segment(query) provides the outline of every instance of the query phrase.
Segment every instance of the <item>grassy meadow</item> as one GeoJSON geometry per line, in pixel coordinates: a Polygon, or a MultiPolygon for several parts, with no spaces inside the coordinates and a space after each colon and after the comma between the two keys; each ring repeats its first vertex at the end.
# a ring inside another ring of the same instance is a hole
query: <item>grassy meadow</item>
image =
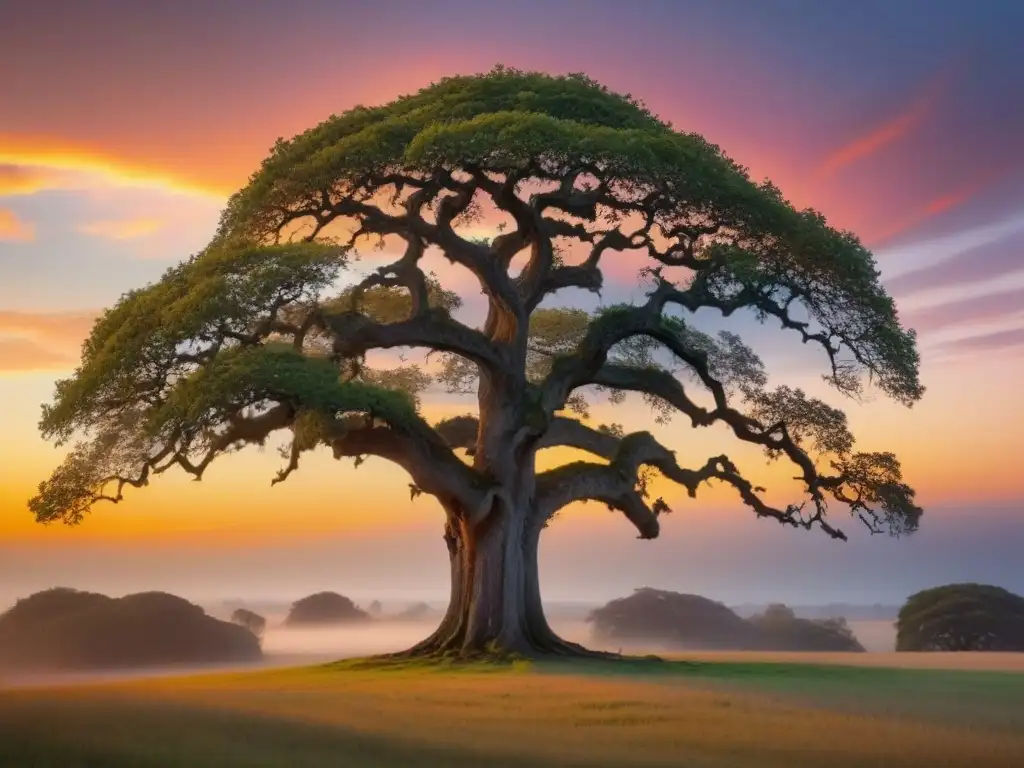
{"type": "Polygon", "coordinates": [[[809,659],[799,662],[734,656],[715,660],[649,662],[432,666],[410,664],[382,666],[351,661],[313,667],[0,691],[0,766],[14,768],[274,767],[335,766],[524,766],[635,766],[754,767],[851,766],[1024,766],[1024,674],[1021,670],[870,667],[809,659]]]}

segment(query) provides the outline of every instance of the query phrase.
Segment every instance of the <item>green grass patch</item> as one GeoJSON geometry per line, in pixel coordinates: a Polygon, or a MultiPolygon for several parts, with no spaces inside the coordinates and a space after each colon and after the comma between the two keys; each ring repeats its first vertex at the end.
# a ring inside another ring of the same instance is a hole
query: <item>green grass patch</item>
{"type": "Polygon", "coordinates": [[[534,669],[535,663],[529,660],[511,657],[487,657],[476,659],[466,659],[455,655],[425,658],[403,658],[369,657],[343,660],[313,667],[323,672],[380,672],[409,674],[426,673],[432,674],[445,673],[478,674],[525,673],[534,669]]]}

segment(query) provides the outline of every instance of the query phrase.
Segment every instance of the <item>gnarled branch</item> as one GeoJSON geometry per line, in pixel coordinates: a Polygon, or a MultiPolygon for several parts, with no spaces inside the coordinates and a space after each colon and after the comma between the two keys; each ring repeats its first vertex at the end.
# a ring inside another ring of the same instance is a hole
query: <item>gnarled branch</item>
{"type": "Polygon", "coordinates": [[[507,370],[509,364],[505,355],[482,334],[452,319],[443,311],[431,310],[426,315],[394,323],[378,323],[360,312],[350,311],[323,311],[320,322],[333,336],[333,352],[339,358],[359,358],[372,349],[387,349],[399,347],[418,347],[452,353],[471,360],[485,370],[499,374],[507,370]]]}
{"type": "Polygon", "coordinates": [[[814,514],[805,518],[801,513],[804,505],[791,505],[782,511],[767,504],[756,494],[758,490],[740,474],[734,463],[725,455],[711,458],[698,471],[678,466],[674,454],[647,432],[633,433],[620,439],[577,423],[573,426],[558,421],[554,426],[550,445],[566,445],[588,451],[610,460],[607,465],[581,461],[561,466],[538,475],[538,515],[547,520],[563,507],[578,501],[599,500],[623,511],[640,531],[642,538],[655,538],[658,534],[658,516],[668,509],[660,499],[648,507],[637,487],[642,481],[640,472],[643,465],[653,466],[669,479],[685,487],[690,497],[695,497],[700,484],[710,480],[718,480],[734,486],[744,503],[760,517],[770,517],[784,524],[811,529],[816,524],[832,538],[845,540],[845,534],[829,525],[823,517],[826,510],[823,500],[816,501],[814,514]]]}

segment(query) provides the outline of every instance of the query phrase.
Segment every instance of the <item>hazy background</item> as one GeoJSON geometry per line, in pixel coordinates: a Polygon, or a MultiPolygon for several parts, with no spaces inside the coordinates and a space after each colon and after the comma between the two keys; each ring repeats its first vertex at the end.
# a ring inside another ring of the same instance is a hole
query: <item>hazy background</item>
{"type": "MultiPolygon", "coordinates": [[[[680,128],[702,132],[760,177],[770,176],[797,205],[819,207],[836,226],[855,230],[873,250],[905,321],[920,331],[926,398],[909,412],[877,398],[862,405],[846,403],[861,449],[897,451],[926,511],[921,533],[905,541],[872,538],[847,520],[848,544],[754,519],[728,490],[706,490],[694,501],[670,486],[656,488],[677,510],[656,542],[637,541],[631,525],[596,505],[569,510],[545,536],[540,557],[546,600],[602,603],[642,585],[695,593],[733,604],[751,602],[897,604],[915,590],[960,579],[990,582],[1024,593],[1021,458],[1024,364],[1024,51],[1019,44],[1024,5],[1013,0],[832,3],[800,2],[521,2],[514,7],[466,2],[361,4],[244,2],[151,4],[100,1],[5,4],[0,32],[0,454],[0,606],[41,588],[63,585],[115,594],[160,588],[206,604],[229,598],[291,600],[324,588],[368,600],[443,600],[448,589],[440,510],[427,498],[410,503],[404,475],[373,458],[358,470],[315,455],[285,485],[268,487],[282,460],[270,449],[220,460],[199,484],[169,474],[117,506],[102,506],[78,529],[36,526],[24,503],[62,457],[35,432],[40,406],[73,368],[81,341],[98,311],[207,243],[226,196],[244,182],[278,136],[290,136],[359,103],[380,104],[446,75],[487,70],[495,63],[560,72],[583,70],[616,90],[633,93],[680,128]]],[[[788,468],[767,468],[760,453],[717,431],[655,425],[639,401],[594,407],[595,419],[653,431],[688,465],[727,450],[754,483],[768,486],[770,502],[788,503],[788,468]]],[[[824,364],[789,335],[739,319],[736,326],[763,356],[775,378],[842,405],[818,380],[824,364]]],[[[636,299],[635,262],[612,262],[605,301],[636,299]]],[[[464,412],[468,404],[429,392],[424,409],[429,418],[464,412]]],[[[479,309],[476,287],[442,263],[440,277],[479,309]]],[[[392,256],[383,252],[361,264],[364,270],[392,256]]]]}
{"type": "MultiPolygon", "coordinates": [[[[742,509],[707,511],[685,506],[666,521],[660,539],[640,542],[627,522],[594,504],[554,522],[541,543],[541,580],[547,601],[601,603],[643,586],[700,594],[732,605],[781,601],[792,605],[833,603],[898,604],[914,591],[950,581],[981,581],[1024,592],[1024,578],[1017,559],[1024,548],[1024,531],[1015,519],[1016,506],[932,511],[919,533],[901,540],[863,535],[854,527],[849,543],[834,542],[817,533],[783,528],[769,521],[755,520],[742,509]]],[[[155,544],[62,540],[59,545],[8,547],[3,552],[0,606],[41,588],[64,585],[112,594],[154,589],[173,592],[205,604],[231,598],[288,602],[318,590],[338,591],[367,606],[372,600],[442,602],[447,599],[449,568],[439,520],[429,526],[410,520],[390,531],[340,531],[317,537],[282,537],[281,542],[224,544],[220,537],[155,544]]]]}

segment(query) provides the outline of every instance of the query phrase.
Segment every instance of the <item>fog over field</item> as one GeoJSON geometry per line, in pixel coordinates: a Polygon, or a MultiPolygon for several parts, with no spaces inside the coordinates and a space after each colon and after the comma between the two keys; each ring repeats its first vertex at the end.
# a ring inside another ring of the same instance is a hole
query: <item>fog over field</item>
{"type": "MultiPolygon", "coordinates": [[[[400,651],[427,637],[437,627],[445,607],[441,602],[430,603],[431,613],[423,620],[403,620],[393,616],[407,606],[403,603],[385,604],[385,614],[371,622],[307,627],[286,627],[287,604],[262,603],[258,600],[244,603],[249,608],[263,613],[268,622],[262,640],[264,659],[260,663],[136,669],[130,671],[20,674],[9,672],[0,676],[0,687],[45,685],[120,679],[189,672],[201,672],[258,667],[288,667],[400,651]]],[[[586,616],[597,604],[580,603],[549,606],[549,624],[563,638],[594,648],[633,653],[687,653],[686,649],[677,647],[669,648],[656,642],[634,641],[627,645],[603,643],[592,635],[586,616]]],[[[895,632],[892,620],[852,620],[849,625],[869,654],[883,654],[894,650],[895,632]]],[[[202,606],[210,615],[226,621],[240,601],[226,601],[202,606]]],[[[691,652],[703,657],[711,652],[695,649],[691,652]]]]}
{"type": "MultiPolygon", "coordinates": [[[[327,660],[401,651],[428,636],[437,626],[439,620],[423,621],[380,620],[363,625],[316,628],[295,628],[269,624],[263,639],[264,652],[270,664],[276,659],[290,659],[298,657],[308,657],[327,660]]],[[[576,619],[552,620],[551,625],[563,638],[594,647],[601,646],[590,637],[590,628],[584,621],[576,619]]]]}
{"type": "MultiPolygon", "coordinates": [[[[422,620],[405,621],[392,617],[410,605],[406,601],[383,602],[383,617],[366,625],[338,625],[319,628],[296,628],[283,625],[288,605],[258,601],[231,601],[203,605],[210,615],[227,620],[234,608],[242,605],[263,615],[268,622],[263,638],[263,649],[268,659],[304,656],[328,659],[345,658],[398,651],[409,647],[430,634],[439,623],[447,605],[441,600],[429,602],[431,613],[422,620]]],[[[895,622],[898,606],[881,606],[822,605],[818,606],[793,606],[796,615],[808,618],[843,617],[867,652],[894,652],[896,635],[895,622]]],[[[565,639],[594,648],[616,651],[620,647],[603,644],[591,634],[591,626],[586,620],[591,611],[600,607],[602,602],[549,602],[545,607],[547,619],[553,630],[565,639]]],[[[652,642],[630,645],[629,652],[658,652],[671,650],[652,642]]],[[[765,605],[731,606],[741,617],[764,611],[765,605]]],[[[370,601],[356,601],[364,610],[370,601]]]]}
{"type": "MultiPolygon", "coordinates": [[[[179,666],[108,672],[9,674],[0,676],[0,688],[27,687],[90,683],[192,673],[298,666],[402,650],[427,636],[436,627],[437,621],[407,621],[383,619],[358,626],[331,626],[319,628],[294,628],[283,625],[284,613],[268,617],[268,626],[263,638],[264,660],[257,664],[179,666]]],[[[1024,670],[1024,654],[999,653],[946,654],[893,652],[895,631],[890,621],[849,621],[850,626],[868,653],[758,652],[667,649],[656,644],[635,643],[623,649],[633,653],[658,652],[673,658],[714,661],[742,660],[749,661],[779,661],[893,667],[923,668],[1024,670]]],[[[563,637],[592,647],[615,651],[620,649],[597,641],[591,636],[589,625],[578,616],[579,607],[551,617],[551,626],[563,637]]]]}
{"type": "MultiPolygon", "coordinates": [[[[88,683],[190,673],[298,666],[403,650],[429,635],[439,622],[445,606],[439,601],[430,604],[431,613],[423,620],[403,620],[394,616],[408,605],[400,603],[385,604],[383,614],[371,622],[317,627],[286,627],[287,604],[257,601],[245,601],[247,607],[262,611],[268,623],[262,639],[264,658],[262,662],[245,664],[182,666],[104,672],[8,674],[0,675],[0,688],[28,687],[88,683]]],[[[575,603],[550,606],[548,610],[551,627],[564,638],[595,648],[633,653],[658,653],[669,657],[699,660],[794,661],[812,663],[865,665],[870,666],[1024,670],[1024,654],[990,653],[956,654],[894,653],[895,629],[893,619],[849,620],[848,625],[868,653],[763,652],[713,651],[702,649],[669,648],[655,642],[636,641],[626,646],[602,643],[592,635],[585,616],[599,604],[575,603]]],[[[241,601],[223,601],[202,606],[215,618],[227,619],[241,601]]],[[[848,606],[855,615],[883,611],[883,606],[848,606]]],[[[828,613],[828,606],[809,606],[798,612],[806,614],[828,613]]],[[[756,606],[740,606],[738,612],[749,613],[756,606]]]]}
{"type": "MultiPolygon", "coordinates": [[[[327,660],[399,651],[411,646],[428,635],[436,627],[436,622],[409,622],[384,620],[363,626],[347,627],[307,628],[269,627],[264,635],[263,646],[268,662],[305,657],[327,660]]],[[[868,652],[882,653],[894,651],[895,633],[892,622],[880,621],[849,622],[851,629],[868,652]]],[[[591,635],[589,625],[580,619],[552,618],[548,622],[562,638],[594,648],[615,651],[621,646],[598,642],[591,635]]],[[[640,642],[629,645],[629,652],[664,652],[668,649],[653,642],[647,643],[640,642]]]]}

